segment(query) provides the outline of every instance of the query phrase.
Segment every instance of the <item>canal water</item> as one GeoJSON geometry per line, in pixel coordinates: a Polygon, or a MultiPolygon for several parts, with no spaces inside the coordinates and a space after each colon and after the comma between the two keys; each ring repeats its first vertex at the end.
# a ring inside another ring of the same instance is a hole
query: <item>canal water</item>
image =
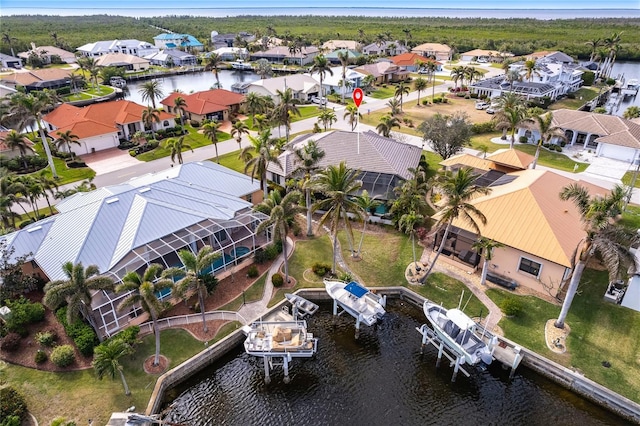
{"type": "Polygon", "coordinates": [[[265,385],[262,359],[245,354],[240,345],[212,366],[200,372],[188,382],[170,391],[166,398],[167,421],[191,425],[407,425],[623,425],[625,421],[521,366],[512,380],[508,379],[509,372],[496,363],[483,372],[473,369],[469,379],[459,374],[455,384],[451,382],[452,369],[444,361],[439,369],[435,367],[437,352],[432,346],[420,356],[421,335],[414,329],[426,322],[422,311],[399,300],[389,300],[387,315],[379,326],[364,327],[357,341],[354,337],[354,319],[346,314],[338,318],[336,325],[332,326],[331,303],[322,303],[317,314],[308,320],[309,331],[319,338],[318,353],[312,359],[294,359],[290,366],[291,383],[284,385],[281,367],[272,371],[270,385],[265,385]]]}

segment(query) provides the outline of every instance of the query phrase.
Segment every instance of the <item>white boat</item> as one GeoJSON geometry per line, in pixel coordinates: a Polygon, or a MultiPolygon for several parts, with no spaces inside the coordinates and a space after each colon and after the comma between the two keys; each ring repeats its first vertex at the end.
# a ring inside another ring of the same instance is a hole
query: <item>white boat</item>
{"type": "Polygon", "coordinates": [[[304,318],[309,315],[309,316],[315,314],[319,308],[318,305],[296,294],[286,293],[285,297],[292,305],[294,318],[304,318]]]}
{"type": "Polygon", "coordinates": [[[638,79],[630,79],[626,83],[621,90],[623,96],[633,96],[637,95],[640,87],[640,83],[638,79]]]}
{"type": "Polygon", "coordinates": [[[297,357],[311,357],[317,352],[317,338],[314,338],[312,333],[307,332],[306,320],[293,320],[291,321],[257,321],[248,326],[244,326],[242,329],[247,336],[244,343],[244,347],[247,354],[260,357],[286,357],[290,358],[297,357]]]}
{"type": "Polygon", "coordinates": [[[386,298],[373,293],[366,288],[354,281],[347,283],[343,281],[335,280],[324,280],[325,287],[327,292],[334,300],[338,304],[346,311],[360,322],[370,326],[374,324],[385,315],[386,298]]]}
{"type": "Polygon", "coordinates": [[[491,349],[481,338],[477,333],[477,324],[459,309],[446,309],[427,300],[424,303],[423,308],[425,315],[433,327],[436,334],[449,349],[456,353],[456,355],[462,358],[462,363],[466,363],[470,365],[476,365],[482,362],[487,365],[491,363],[493,358],[491,349]]]}
{"type": "Polygon", "coordinates": [[[231,62],[231,66],[234,70],[245,71],[252,71],[253,69],[252,65],[241,60],[237,61],[231,62]]]}

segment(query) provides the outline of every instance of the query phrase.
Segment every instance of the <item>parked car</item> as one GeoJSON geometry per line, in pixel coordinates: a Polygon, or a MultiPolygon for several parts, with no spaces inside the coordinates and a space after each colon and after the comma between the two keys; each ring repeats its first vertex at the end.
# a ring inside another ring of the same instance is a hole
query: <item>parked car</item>
{"type": "Polygon", "coordinates": [[[327,99],[325,98],[316,97],[312,97],[311,100],[312,103],[319,104],[325,106],[326,106],[327,102],[327,99]]]}
{"type": "Polygon", "coordinates": [[[489,108],[490,105],[487,103],[483,101],[478,101],[477,103],[476,101],[475,108],[478,110],[483,110],[489,108]]]}
{"type": "Polygon", "coordinates": [[[487,108],[485,112],[488,114],[495,114],[496,110],[494,107],[490,107],[488,108],[487,108]]]}

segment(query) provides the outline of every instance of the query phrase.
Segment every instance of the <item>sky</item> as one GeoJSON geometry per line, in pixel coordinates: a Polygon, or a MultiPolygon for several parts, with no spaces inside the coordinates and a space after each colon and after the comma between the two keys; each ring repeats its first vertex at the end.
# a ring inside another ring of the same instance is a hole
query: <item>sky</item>
{"type": "MultiPolygon", "coordinates": [[[[386,0],[324,0],[320,2],[314,2],[313,7],[330,8],[334,7],[347,8],[368,7],[387,8],[435,8],[490,9],[640,9],[640,0],[610,0],[605,2],[593,0],[493,0],[433,0],[429,1],[419,0],[406,0],[399,4],[394,4],[386,0]]],[[[5,8],[75,8],[79,9],[98,8],[148,8],[153,9],[206,8],[297,7],[309,7],[305,3],[299,0],[272,0],[267,3],[263,0],[237,0],[233,2],[215,2],[211,0],[188,0],[180,2],[173,0],[26,0],[0,0],[0,7],[5,8]]]]}

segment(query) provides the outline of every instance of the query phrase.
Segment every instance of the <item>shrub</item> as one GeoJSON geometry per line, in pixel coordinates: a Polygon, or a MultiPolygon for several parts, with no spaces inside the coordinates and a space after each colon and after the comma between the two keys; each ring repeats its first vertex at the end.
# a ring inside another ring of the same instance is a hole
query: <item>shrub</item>
{"type": "Polygon", "coordinates": [[[279,288],[280,287],[284,284],[284,280],[283,276],[279,273],[277,273],[272,276],[272,283],[275,288],[279,288]]]}
{"type": "Polygon", "coordinates": [[[519,142],[524,144],[528,143],[528,138],[525,136],[520,136],[519,138],[519,142]]]}
{"type": "Polygon", "coordinates": [[[562,152],[563,150],[561,146],[559,145],[555,145],[554,148],[556,152],[562,152]]]}
{"type": "Polygon", "coordinates": [[[149,149],[149,150],[157,148],[159,145],[159,141],[155,140],[151,140],[145,145],[150,148],[149,149]]]}
{"type": "Polygon", "coordinates": [[[14,332],[10,332],[4,337],[0,341],[0,349],[10,352],[15,350],[19,347],[21,338],[19,334],[14,332]]]}
{"type": "Polygon", "coordinates": [[[11,386],[0,388],[0,419],[4,419],[13,416],[23,419],[27,412],[27,406],[25,398],[16,390],[11,386]]]}
{"type": "Polygon", "coordinates": [[[423,104],[421,105],[425,105],[425,106],[430,104],[429,100],[427,99],[423,99],[421,103],[423,104]]]}
{"type": "Polygon", "coordinates": [[[478,98],[478,94],[476,93],[472,93],[471,95],[470,93],[470,98],[475,99],[476,99],[478,98]]]}
{"type": "Polygon", "coordinates": [[[200,122],[195,120],[191,120],[190,123],[193,128],[199,128],[200,126],[200,122]]]}
{"type": "Polygon", "coordinates": [[[247,272],[247,276],[250,278],[254,278],[258,277],[259,273],[257,266],[253,265],[251,265],[248,270],[247,272]]]}
{"type": "Polygon", "coordinates": [[[342,272],[338,274],[339,281],[340,280],[346,282],[351,282],[353,279],[352,275],[348,272],[342,272]]]}
{"type": "Polygon", "coordinates": [[[565,96],[569,99],[575,99],[576,97],[577,96],[573,93],[569,93],[565,96]]]}
{"type": "Polygon", "coordinates": [[[320,277],[324,277],[331,269],[331,265],[323,263],[317,263],[313,264],[312,269],[315,274],[320,277]]]}
{"type": "Polygon", "coordinates": [[[44,306],[40,303],[33,303],[31,302],[23,296],[18,299],[12,300],[7,303],[7,305],[11,311],[11,313],[6,321],[7,330],[11,332],[15,332],[26,335],[26,325],[44,320],[45,310],[44,306]]]}
{"type": "Polygon", "coordinates": [[[45,362],[48,358],[48,357],[45,351],[41,350],[38,350],[35,355],[34,360],[36,363],[37,364],[41,364],[45,362]]]}
{"type": "Polygon", "coordinates": [[[94,348],[99,342],[94,330],[87,324],[79,320],[69,325],[66,317],[67,307],[63,307],[56,312],[56,316],[58,320],[63,326],[67,335],[72,338],[78,349],[84,356],[92,356],[94,348]]]}
{"type": "Polygon", "coordinates": [[[477,134],[490,133],[495,131],[495,124],[492,120],[487,122],[477,123],[472,124],[471,129],[473,133],[477,134]]]}
{"type": "Polygon", "coordinates": [[[113,337],[121,339],[131,347],[134,347],[139,341],[138,336],[140,329],[140,327],[136,325],[130,326],[126,328],[113,337]]]}
{"type": "Polygon", "coordinates": [[[43,331],[45,332],[41,332],[37,333],[35,338],[36,342],[43,346],[47,346],[48,347],[52,346],[56,339],[56,336],[54,332],[50,331],[43,331]]]}
{"type": "Polygon", "coordinates": [[[74,362],[75,358],[74,350],[72,346],[68,345],[61,345],[63,346],[58,346],[52,351],[51,356],[51,360],[56,366],[61,367],[66,367],[70,365],[74,362]]]}
{"type": "Polygon", "coordinates": [[[66,164],[68,168],[81,168],[86,167],[86,163],[83,161],[76,159],[77,160],[68,161],[66,164]]]}
{"type": "Polygon", "coordinates": [[[504,314],[508,316],[518,316],[522,311],[523,307],[521,301],[517,299],[511,298],[506,298],[501,302],[500,307],[504,314]]]}
{"type": "Polygon", "coordinates": [[[136,157],[137,156],[137,152],[134,150],[129,150],[129,155],[133,157],[136,157]]]}
{"type": "Polygon", "coordinates": [[[138,146],[138,143],[133,141],[122,140],[118,146],[119,149],[124,150],[132,148],[138,146]]]}
{"type": "Polygon", "coordinates": [[[560,147],[564,148],[566,145],[566,141],[562,140],[561,142],[560,140],[560,147]]]}

